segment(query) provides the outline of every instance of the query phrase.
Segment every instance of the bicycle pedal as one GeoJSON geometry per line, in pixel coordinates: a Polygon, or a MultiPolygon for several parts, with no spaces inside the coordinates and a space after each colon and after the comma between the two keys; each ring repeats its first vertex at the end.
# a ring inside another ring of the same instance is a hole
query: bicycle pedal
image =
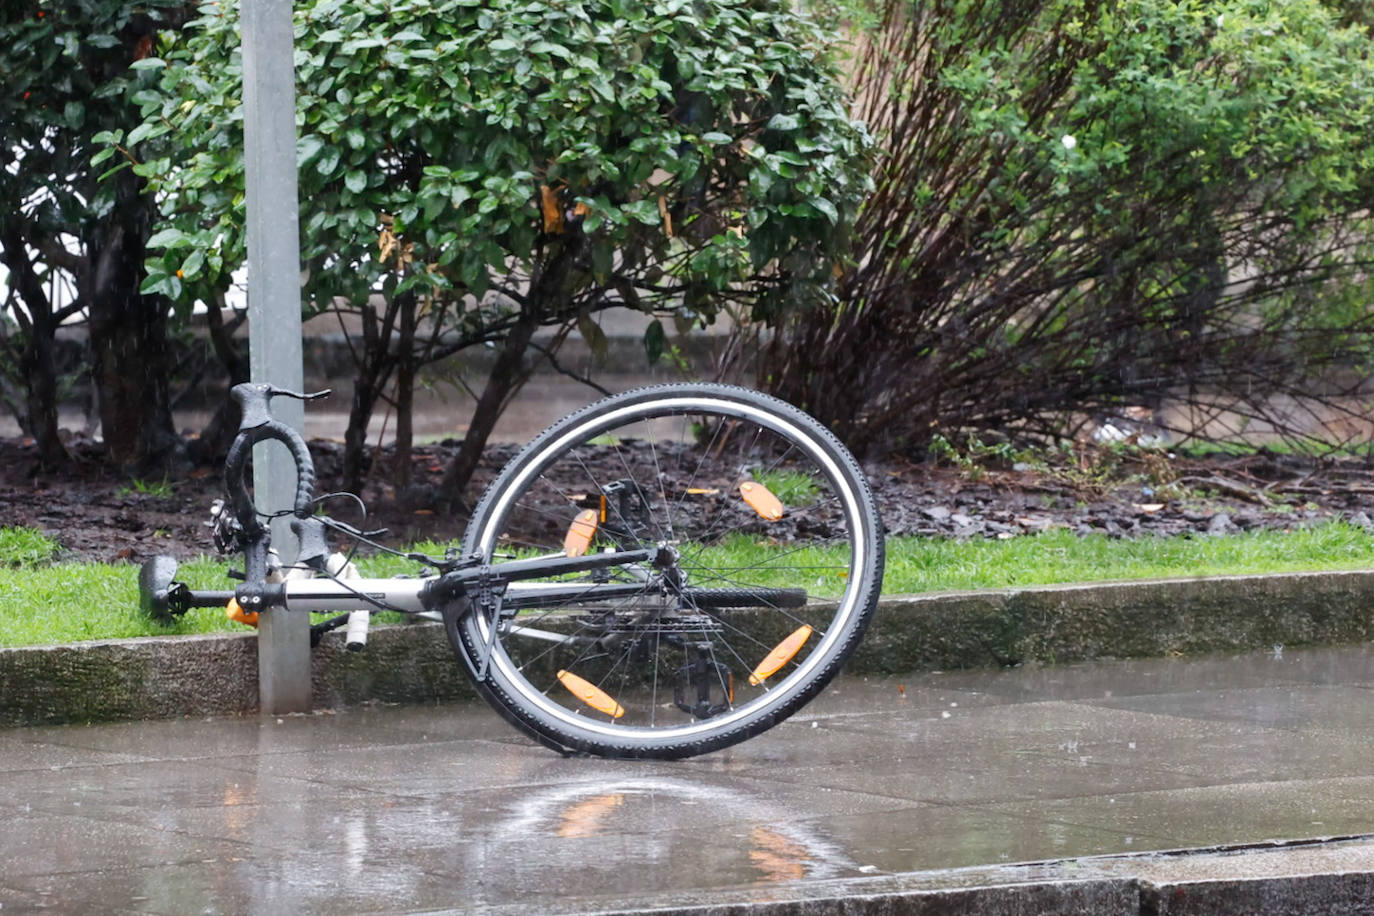
{"type": "Polygon", "coordinates": [[[146,615],[162,623],[170,623],[186,609],[177,599],[186,586],[174,581],[179,565],[171,556],[159,555],[142,564],[139,576],[140,610],[146,615]]]}

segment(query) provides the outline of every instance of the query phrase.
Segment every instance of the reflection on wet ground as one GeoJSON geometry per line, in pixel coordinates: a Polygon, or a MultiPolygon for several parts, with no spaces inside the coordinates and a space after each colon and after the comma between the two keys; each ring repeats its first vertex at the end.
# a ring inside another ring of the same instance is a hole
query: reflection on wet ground
{"type": "Polygon", "coordinates": [[[181,721],[0,731],[0,817],[0,904],[7,912],[48,905],[69,911],[224,912],[571,911],[677,903],[766,900],[812,882],[830,888],[909,872],[1091,855],[1374,832],[1374,768],[1367,742],[1374,720],[1374,651],[1363,648],[1258,653],[1233,658],[1110,662],[1054,668],[938,673],[888,680],[841,679],[801,714],[759,738],[722,753],[680,763],[627,763],[561,758],[520,738],[484,706],[373,708],[300,717],[181,721]]]}

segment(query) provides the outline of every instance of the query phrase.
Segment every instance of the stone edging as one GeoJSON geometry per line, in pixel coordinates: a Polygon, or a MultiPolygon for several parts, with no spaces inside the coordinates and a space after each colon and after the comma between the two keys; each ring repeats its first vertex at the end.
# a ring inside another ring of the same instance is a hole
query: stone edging
{"type": "MultiPolygon", "coordinates": [[[[1275,646],[1325,645],[1366,641],[1374,624],[1374,571],[1355,571],[1157,580],[884,597],[870,630],[846,668],[850,673],[878,674],[1030,662],[1059,663],[1102,657],[1137,657],[1244,651],[1275,646]]],[[[0,726],[248,713],[257,710],[256,636],[243,634],[96,641],[63,646],[0,649],[0,726]]],[[[312,657],[315,704],[321,708],[369,702],[433,702],[475,697],[438,624],[376,627],[365,653],[346,653],[339,633],[328,634],[312,657]]]]}
{"type": "Polygon", "coordinates": [[[1374,895],[1374,837],[1365,836],[1239,847],[1139,854],[1095,856],[1068,860],[965,868],[791,884],[770,888],[769,899],[760,902],[679,900],[660,894],[642,905],[616,906],[600,911],[606,915],[652,911],[661,916],[807,916],[841,912],[850,916],[943,916],[954,913],[1003,914],[1092,914],[1096,916],[1250,916],[1254,914],[1369,913],[1374,895]]]}

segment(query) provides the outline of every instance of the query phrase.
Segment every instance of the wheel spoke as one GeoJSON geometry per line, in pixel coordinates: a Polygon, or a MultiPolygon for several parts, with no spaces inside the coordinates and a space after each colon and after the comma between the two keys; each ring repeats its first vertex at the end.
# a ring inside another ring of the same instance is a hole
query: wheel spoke
{"type": "MultiPolygon", "coordinates": [[[[507,608],[516,608],[514,620],[496,630],[486,696],[553,743],[615,756],[679,756],[735,742],[782,719],[815,692],[852,648],[871,612],[882,567],[875,509],[857,466],[815,422],[784,404],[739,389],[690,384],[619,395],[556,424],[515,458],[477,508],[465,550],[498,565],[513,551],[528,570],[531,558],[597,556],[604,550],[650,550],[637,566],[602,568],[512,584],[507,608]]],[[[450,628],[460,651],[470,652],[490,633],[469,615],[450,628]]]]}

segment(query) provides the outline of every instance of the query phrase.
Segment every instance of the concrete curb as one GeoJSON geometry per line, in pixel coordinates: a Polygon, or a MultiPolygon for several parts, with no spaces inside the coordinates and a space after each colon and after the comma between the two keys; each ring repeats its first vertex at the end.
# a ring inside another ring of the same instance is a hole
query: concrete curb
{"type": "Polygon", "coordinates": [[[1374,837],[1364,836],[1234,848],[1101,856],[1067,860],[969,868],[793,884],[770,889],[769,901],[724,903],[678,902],[659,896],[641,906],[622,900],[598,913],[654,912],[658,916],[806,916],[841,912],[849,916],[932,916],[960,913],[1005,916],[1016,914],[1091,914],[1095,916],[1236,916],[1325,913],[1366,914],[1374,911],[1374,837]]]}
{"type": "MultiPolygon", "coordinates": [[[[64,646],[0,648],[0,726],[11,726],[253,713],[259,708],[256,633],[91,641],[64,646]]],[[[367,703],[432,702],[476,698],[476,692],[459,667],[439,624],[426,623],[374,628],[366,652],[347,653],[341,632],[328,633],[311,655],[314,704],[320,709],[367,703]]]]}
{"type": "Polygon", "coordinates": [[[1367,642],[1374,627],[1374,570],[1266,575],[1206,577],[1084,584],[886,597],[874,623],[846,670],[858,673],[886,673],[1036,662],[1051,664],[1106,657],[1153,657],[1247,651],[1276,645],[1303,646],[1367,642]]]}
{"type": "MultiPolygon", "coordinates": [[[[852,673],[880,674],[1032,662],[1059,663],[1103,657],[1136,657],[1236,652],[1281,645],[1293,647],[1367,641],[1374,626],[1374,570],[1157,580],[885,597],[867,636],[845,668],[852,673]]],[[[257,710],[256,636],[247,633],[218,636],[164,637],[79,643],[65,646],[0,649],[0,726],[248,713],[257,710]]],[[[371,702],[435,702],[475,697],[438,624],[375,628],[365,653],[346,653],[340,633],[328,634],[311,658],[315,703],[320,708],[371,702]]]]}

